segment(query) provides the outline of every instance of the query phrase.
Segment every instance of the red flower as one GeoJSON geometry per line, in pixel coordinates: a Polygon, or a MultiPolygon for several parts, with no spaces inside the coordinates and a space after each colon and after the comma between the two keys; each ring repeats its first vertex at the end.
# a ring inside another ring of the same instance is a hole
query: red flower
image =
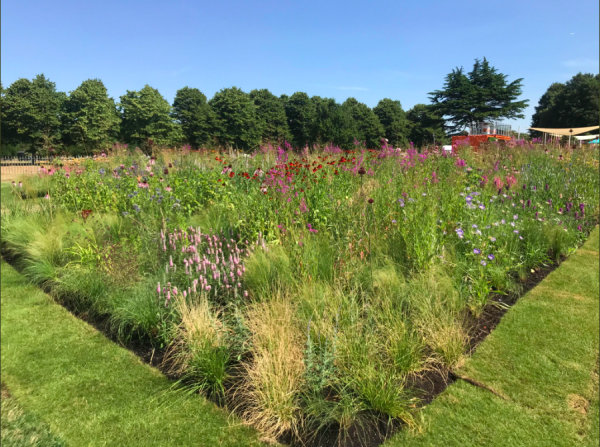
{"type": "Polygon", "coordinates": [[[230,172],[229,176],[230,178],[234,177],[235,173],[234,175],[234,172],[230,172]]]}

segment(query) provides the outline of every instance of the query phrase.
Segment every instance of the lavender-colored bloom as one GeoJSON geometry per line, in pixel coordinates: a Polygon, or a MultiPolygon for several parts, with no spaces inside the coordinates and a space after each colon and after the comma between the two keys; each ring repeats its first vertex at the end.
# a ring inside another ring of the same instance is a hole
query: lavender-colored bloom
{"type": "Polygon", "coordinates": [[[466,196],[465,200],[468,202],[470,202],[474,199],[473,198],[471,195],[467,195],[469,196],[466,196]]]}
{"type": "Polygon", "coordinates": [[[486,209],[485,205],[481,204],[479,205],[479,209],[484,210],[486,209]]]}
{"type": "Polygon", "coordinates": [[[139,213],[141,211],[139,205],[135,204],[133,204],[133,207],[135,211],[139,213]]]}
{"type": "Polygon", "coordinates": [[[473,224],[472,227],[474,229],[478,228],[479,227],[475,224],[473,224]]]}
{"type": "Polygon", "coordinates": [[[105,170],[104,168],[100,168],[99,171],[100,174],[103,175],[105,174],[105,170]]]}
{"type": "Polygon", "coordinates": [[[513,231],[515,234],[519,234],[519,230],[515,230],[513,231]]]}
{"type": "Polygon", "coordinates": [[[404,201],[401,197],[398,201],[399,201],[401,207],[404,207],[405,205],[404,201]]]}
{"type": "Polygon", "coordinates": [[[495,242],[496,240],[496,238],[494,237],[490,237],[491,242],[495,242]]]}
{"type": "Polygon", "coordinates": [[[454,231],[456,232],[458,237],[461,239],[464,237],[464,231],[460,228],[458,228],[454,231]]]}
{"type": "Polygon", "coordinates": [[[518,219],[518,215],[514,214],[516,215],[513,215],[513,219],[516,220],[518,219]]]}
{"type": "Polygon", "coordinates": [[[392,221],[393,224],[396,224],[397,222],[394,218],[392,221]]]}
{"type": "Polygon", "coordinates": [[[584,203],[580,203],[579,207],[581,212],[581,215],[584,216],[584,211],[585,207],[584,203]]]}
{"type": "Polygon", "coordinates": [[[473,253],[477,255],[481,254],[481,250],[477,248],[475,248],[474,250],[473,248],[473,253]]]}
{"type": "Polygon", "coordinates": [[[482,266],[486,266],[487,265],[486,261],[483,260],[480,262],[482,266]]]}
{"type": "Polygon", "coordinates": [[[489,254],[488,257],[489,260],[491,261],[495,259],[495,256],[493,254],[489,254]]]}
{"type": "Polygon", "coordinates": [[[501,222],[501,224],[505,224],[506,223],[505,219],[502,219],[501,222]]]}

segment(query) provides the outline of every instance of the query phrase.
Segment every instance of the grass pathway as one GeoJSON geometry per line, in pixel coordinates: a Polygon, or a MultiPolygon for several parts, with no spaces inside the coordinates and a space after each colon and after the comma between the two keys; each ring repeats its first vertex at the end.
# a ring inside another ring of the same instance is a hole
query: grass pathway
{"type": "Polygon", "coordinates": [[[599,314],[599,231],[597,227],[586,243],[546,279],[522,298],[504,317],[496,329],[480,346],[459,372],[504,393],[510,399],[504,400],[485,390],[459,380],[453,384],[424,410],[425,426],[422,434],[403,432],[390,439],[384,446],[503,446],[552,447],[599,446],[598,374],[599,314]]]}
{"type": "MultiPolygon", "coordinates": [[[[40,420],[47,425],[53,436],[71,446],[259,446],[257,433],[246,427],[200,396],[169,392],[171,384],[159,371],[141,362],[134,354],[112,342],[88,324],[76,318],[33,285],[29,285],[12,267],[2,262],[1,287],[1,359],[2,381],[31,420],[40,420]]],[[[3,412],[7,402],[3,399],[3,412]]]]}

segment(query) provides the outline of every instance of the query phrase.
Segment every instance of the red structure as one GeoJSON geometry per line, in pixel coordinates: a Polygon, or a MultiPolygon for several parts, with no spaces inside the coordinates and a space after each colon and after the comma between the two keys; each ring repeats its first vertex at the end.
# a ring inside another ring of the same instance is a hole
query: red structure
{"type": "Polygon", "coordinates": [[[460,141],[467,141],[470,146],[476,149],[480,144],[492,139],[508,141],[511,139],[511,126],[497,122],[473,122],[470,127],[470,135],[466,136],[452,136],[452,146],[456,147],[460,141]]]}
{"type": "Polygon", "coordinates": [[[452,146],[455,148],[459,141],[468,141],[469,145],[474,148],[478,148],[480,144],[487,141],[491,138],[495,138],[499,140],[509,141],[512,138],[507,136],[494,134],[488,135],[480,135],[458,136],[452,136],[452,146]]]}

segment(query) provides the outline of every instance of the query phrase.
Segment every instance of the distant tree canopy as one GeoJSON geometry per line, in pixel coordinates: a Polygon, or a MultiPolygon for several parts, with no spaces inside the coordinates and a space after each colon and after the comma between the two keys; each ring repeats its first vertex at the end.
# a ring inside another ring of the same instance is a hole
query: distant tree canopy
{"type": "Polygon", "coordinates": [[[168,101],[155,89],[147,85],[139,91],[129,91],[121,97],[119,107],[121,114],[121,133],[123,140],[127,143],[136,145],[147,150],[149,144],[167,145],[181,140],[181,128],[171,119],[171,107],[168,101]]]}
{"type": "Polygon", "coordinates": [[[291,140],[291,137],[286,115],[284,102],[279,98],[266,89],[259,90],[255,89],[250,92],[250,97],[256,107],[256,112],[261,130],[261,137],[263,141],[281,142],[291,140]]]}
{"type": "Polygon", "coordinates": [[[408,122],[409,132],[409,139],[415,146],[420,147],[431,144],[435,141],[439,143],[444,143],[447,141],[446,134],[444,130],[444,120],[436,114],[432,106],[423,104],[417,104],[411,109],[406,114],[408,122]]]}
{"type": "Polygon", "coordinates": [[[532,118],[532,127],[552,128],[583,127],[598,125],[600,118],[600,75],[578,73],[570,80],[564,84],[560,83],[553,83],[540,99],[532,118]]]}
{"type": "Polygon", "coordinates": [[[249,150],[258,147],[261,141],[262,130],[258,116],[256,107],[249,94],[236,87],[223,89],[216,93],[209,103],[216,116],[216,121],[213,131],[222,146],[245,150],[249,150]]]}
{"type": "Polygon", "coordinates": [[[369,148],[376,148],[380,147],[382,138],[384,137],[385,131],[376,114],[369,107],[364,104],[359,102],[354,98],[349,98],[341,105],[349,110],[354,123],[354,137],[358,140],[365,143],[369,148]]]}
{"type": "MultiPolygon", "coordinates": [[[[76,153],[102,150],[118,140],[149,152],[155,146],[189,144],[195,149],[218,146],[243,150],[252,150],[267,142],[281,145],[286,141],[297,147],[332,144],[347,150],[353,148],[355,141],[364,142],[368,148],[379,149],[384,138],[394,147],[406,147],[410,141],[419,147],[447,140],[446,132],[458,132],[473,121],[520,117],[528,101],[516,101],[521,92],[521,78],[507,84],[506,75],[499,73],[485,60],[476,60],[472,72],[466,73],[459,67],[446,77],[444,89],[430,93],[432,105],[418,104],[405,113],[399,100],[385,98],[372,108],[352,97],[340,104],[335,99],[309,95],[303,92],[278,97],[266,89],[256,89],[247,93],[236,87],[222,89],[209,100],[199,89],[186,86],[177,91],[172,105],[155,89],[147,85],[139,91],[127,91],[116,105],[100,79],[88,79],[68,95],[57,91],[55,84],[41,74],[32,80],[19,79],[6,88],[0,83],[2,152],[14,153],[21,148],[32,150],[59,149],[76,153]]],[[[534,116],[534,126],[582,126],[598,123],[598,76],[579,74],[566,84],[553,84],[541,99],[534,116]]]]}
{"type": "Polygon", "coordinates": [[[3,142],[9,142],[15,144],[23,144],[33,151],[50,148],[60,144],[61,130],[61,119],[66,95],[62,92],[57,92],[55,84],[42,74],[35,77],[32,81],[23,78],[19,79],[2,91],[1,130],[3,142]]]}
{"type": "Polygon", "coordinates": [[[211,140],[213,128],[215,125],[215,115],[211,107],[208,105],[206,96],[199,90],[195,88],[184,87],[178,90],[174,99],[172,111],[172,116],[181,127],[184,139],[188,143],[194,148],[197,149],[211,140]]]}
{"type": "Polygon", "coordinates": [[[285,100],[285,111],[293,142],[296,146],[301,147],[313,145],[316,141],[316,125],[317,113],[315,104],[307,94],[303,92],[297,92],[285,100]]]}
{"type": "Polygon", "coordinates": [[[522,112],[526,107],[529,100],[515,101],[522,94],[521,77],[509,83],[506,82],[507,75],[500,74],[484,57],[483,61],[476,59],[472,71],[465,75],[463,67],[457,68],[445,77],[444,90],[437,90],[429,94],[433,107],[434,112],[447,120],[446,127],[450,132],[459,132],[463,130],[473,122],[477,122],[495,119],[508,119],[525,118],[522,112]]]}
{"type": "Polygon", "coordinates": [[[409,123],[406,117],[406,114],[402,108],[400,101],[396,101],[386,98],[379,102],[373,111],[383,126],[385,131],[385,137],[392,146],[398,147],[405,146],[408,142],[409,123]]]}
{"type": "Polygon", "coordinates": [[[110,141],[114,141],[118,134],[120,121],[114,100],[108,96],[106,86],[98,79],[90,79],[85,81],[71,93],[64,103],[64,114],[63,118],[64,138],[75,144],[78,144],[89,150],[93,150],[110,141]]]}

